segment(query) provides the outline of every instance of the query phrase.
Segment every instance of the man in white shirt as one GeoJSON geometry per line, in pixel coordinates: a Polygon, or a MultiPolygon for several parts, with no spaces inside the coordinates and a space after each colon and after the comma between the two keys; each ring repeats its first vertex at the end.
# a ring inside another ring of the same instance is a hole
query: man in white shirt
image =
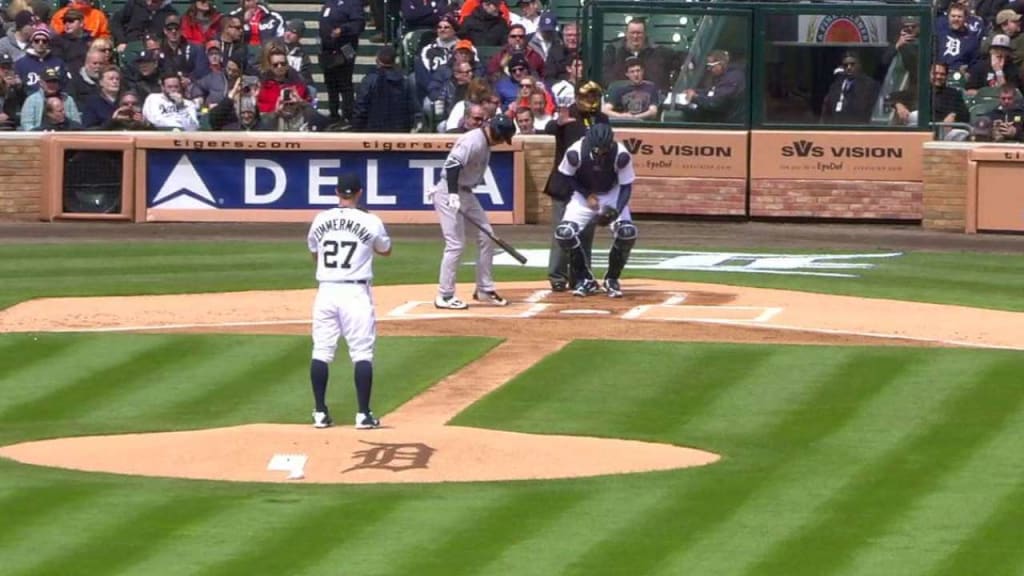
{"type": "Polygon", "coordinates": [[[198,112],[195,102],[184,98],[182,88],[181,78],[176,73],[166,73],[161,78],[161,92],[152,94],[147,97],[143,106],[143,118],[156,128],[171,129],[178,131],[195,131],[199,129],[198,112]]]}
{"type": "Polygon", "coordinates": [[[541,6],[539,0],[518,0],[516,4],[520,12],[510,12],[510,24],[521,24],[525,29],[526,35],[529,36],[535,33],[540,19],[541,6]]]}
{"type": "Polygon", "coordinates": [[[376,333],[375,311],[371,291],[373,275],[373,259],[375,255],[389,256],[391,252],[391,240],[380,218],[357,207],[363,186],[356,174],[342,174],[339,179],[337,191],[339,206],[319,213],[312,222],[307,238],[307,245],[316,265],[316,277],[319,287],[314,304],[312,323],[313,347],[310,375],[314,398],[313,425],[317,428],[327,428],[333,424],[325,399],[329,373],[328,365],[333,361],[339,337],[344,336],[354,368],[354,378],[358,407],[355,420],[355,429],[379,428],[380,420],[373,415],[370,406],[376,333]]]}

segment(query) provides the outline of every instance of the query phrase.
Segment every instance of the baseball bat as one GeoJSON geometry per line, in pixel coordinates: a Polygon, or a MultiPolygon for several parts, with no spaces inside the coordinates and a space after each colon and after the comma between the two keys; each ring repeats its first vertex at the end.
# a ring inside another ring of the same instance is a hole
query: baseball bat
{"type": "Polygon", "coordinates": [[[514,247],[485,227],[479,222],[470,216],[460,208],[459,213],[469,222],[485,234],[495,243],[509,254],[522,265],[526,265],[527,258],[514,247]]]}

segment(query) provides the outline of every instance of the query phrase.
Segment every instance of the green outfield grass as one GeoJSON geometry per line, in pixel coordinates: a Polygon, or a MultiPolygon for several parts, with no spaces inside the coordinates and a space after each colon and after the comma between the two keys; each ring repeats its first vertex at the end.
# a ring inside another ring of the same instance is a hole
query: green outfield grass
{"type": "MultiPolygon", "coordinates": [[[[232,242],[209,243],[163,242],[18,245],[0,246],[0,309],[30,298],[55,296],[120,295],[313,287],[312,264],[302,242],[232,242]]],[[[628,289],[629,277],[672,279],[953,304],[1024,311],[1024,258],[1002,254],[944,253],[909,253],[893,259],[878,260],[875,268],[856,272],[862,277],[853,279],[705,272],[659,271],[645,270],[634,273],[627,268],[623,281],[628,289]]],[[[379,260],[375,271],[377,284],[435,283],[442,244],[433,242],[397,242],[392,258],[379,260]]],[[[544,279],[544,270],[534,268],[500,267],[495,270],[499,285],[502,280],[544,279]]],[[[464,265],[458,279],[472,282],[473,268],[464,265]]],[[[471,263],[476,253],[470,247],[464,261],[471,263]]],[[[779,252],[766,247],[764,251],[779,252]]]]}
{"type": "MultiPolygon", "coordinates": [[[[537,364],[456,417],[455,424],[508,430],[625,438],[687,445],[721,453],[723,460],[706,468],[572,480],[380,486],[222,483],[95,474],[27,466],[0,459],[0,576],[51,575],[445,575],[656,575],[843,576],[1024,574],[1023,519],[1024,353],[992,350],[615,342],[613,334],[590,334],[537,364]]],[[[309,336],[50,334],[0,334],[0,444],[57,436],[200,428],[256,422],[307,423],[309,336]]],[[[223,242],[0,246],[0,308],[34,297],[185,292],[313,287],[311,264],[301,242],[223,242]]],[[[1002,255],[909,253],[849,279],[644,271],[644,276],[1024,310],[1024,259],[1002,255]]],[[[385,338],[378,344],[374,409],[381,416],[498,344],[490,338],[385,338]]],[[[440,244],[400,242],[393,258],[377,262],[377,283],[435,283],[440,244]]],[[[340,350],[327,395],[337,418],[352,411],[351,368],[340,350]]],[[[498,280],[542,279],[538,269],[499,268],[498,280]]]]}

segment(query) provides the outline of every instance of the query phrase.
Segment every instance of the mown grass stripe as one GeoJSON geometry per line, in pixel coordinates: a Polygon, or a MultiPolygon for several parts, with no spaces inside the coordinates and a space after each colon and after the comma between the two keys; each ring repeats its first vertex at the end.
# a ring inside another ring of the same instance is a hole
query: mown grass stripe
{"type": "Polygon", "coordinates": [[[1021,545],[1021,527],[1024,523],[1024,483],[1017,478],[1015,489],[1004,496],[996,503],[988,517],[967,537],[955,543],[953,550],[937,562],[937,568],[928,574],[935,576],[959,576],[965,574],[985,574],[985,576],[1018,576],[1024,572],[1024,549],[1021,545]]]}
{"type": "Polygon", "coordinates": [[[941,352],[919,350],[908,356],[897,350],[880,350],[875,354],[862,354],[850,357],[838,370],[831,384],[819,389],[817,396],[805,399],[805,417],[784,420],[748,450],[745,459],[759,460],[778,448],[773,444],[789,447],[780,459],[772,458],[767,468],[756,467],[760,482],[755,491],[727,521],[704,533],[698,543],[680,550],[659,572],[665,575],[684,570],[706,571],[725,576],[745,573],[777,543],[777,539],[815,520],[821,507],[860,471],[872,468],[888,449],[913,433],[919,422],[927,420],[971,375],[963,375],[964,364],[961,357],[941,352]],[[720,550],[732,548],[737,540],[743,542],[743,554],[722,555],[720,550]],[[851,383],[850,376],[866,366],[871,368],[851,383]],[[829,428],[821,429],[816,419],[824,422],[840,420],[829,428]]]}
{"type": "Polygon", "coordinates": [[[196,349],[195,339],[150,337],[136,339],[142,344],[140,348],[129,347],[108,351],[114,363],[103,369],[92,368],[78,372],[74,377],[67,379],[68,385],[48,391],[45,395],[10,407],[2,414],[9,423],[39,422],[49,420],[69,419],[88,411],[99,409],[112,398],[124,393],[128,382],[144,382],[148,374],[165,366],[179,362],[193,354],[201,351],[196,349]]]}
{"type": "Polygon", "coordinates": [[[33,486],[23,486],[7,491],[0,497],[0,509],[6,521],[0,522],[0,558],[8,557],[5,548],[16,545],[20,535],[24,534],[29,530],[44,526],[51,526],[55,518],[61,518],[64,511],[91,505],[94,499],[100,497],[109,488],[93,486],[69,486],[45,483],[33,486]]]}
{"type": "MultiPolygon", "coordinates": [[[[211,562],[203,561],[190,572],[196,576],[221,576],[243,574],[297,574],[307,571],[308,567],[319,563],[332,549],[387,520],[404,501],[398,494],[394,499],[360,498],[356,495],[362,490],[349,493],[334,491],[336,497],[330,498],[321,494],[314,498],[304,498],[282,510],[276,522],[256,522],[249,526],[243,542],[235,542],[229,554],[222,555],[211,562]]],[[[346,565],[337,568],[337,573],[349,573],[346,565]]]]}
{"type": "MultiPolygon", "coordinates": [[[[1024,489],[1024,483],[1020,483],[1020,470],[1024,468],[1024,451],[1020,451],[1020,440],[1024,435],[1024,412],[1019,412],[970,457],[953,464],[957,470],[917,503],[887,534],[874,536],[870,547],[858,554],[849,568],[841,573],[845,576],[872,576],[880,574],[929,574],[942,571],[944,567],[957,564],[950,549],[950,543],[967,543],[977,539],[979,532],[990,536],[986,523],[1007,513],[1016,521],[1010,531],[1017,531],[1024,520],[1024,494],[1014,488],[1024,489]]],[[[1000,569],[1017,566],[1020,560],[1002,556],[996,562],[986,563],[977,558],[978,547],[970,550],[971,567],[961,566],[957,574],[964,574],[986,565],[985,573],[997,573],[1000,569]]],[[[1020,550],[1018,534],[1012,538],[1012,548],[1020,550]]],[[[999,543],[983,540],[982,547],[999,547],[999,543]]],[[[1004,520],[996,520],[995,524],[1005,524],[1004,520]]]]}
{"type": "Polygon", "coordinates": [[[1024,402],[1024,386],[1006,386],[1007,378],[1020,373],[1021,361],[1012,355],[995,360],[962,389],[947,398],[931,422],[921,421],[912,435],[886,451],[878,464],[863,469],[825,504],[813,522],[778,542],[766,556],[750,569],[749,574],[784,573],[831,574],[847,566],[872,539],[887,532],[892,523],[897,522],[911,505],[932,491],[937,483],[994,436],[1024,402]]]}
{"type": "MultiPolygon", "coordinates": [[[[662,573],[678,573],[678,566],[689,566],[692,561],[672,557],[690,550],[718,531],[729,532],[733,517],[772,480],[772,476],[801,456],[801,451],[840,429],[853,418],[883,390],[891,377],[905,369],[904,358],[895,351],[861,350],[828,372],[832,378],[814,382],[803,381],[800,374],[793,375],[807,387],[809,393],[769,428],[746,439],[748,447],[738,449],[736,454],[726,453],[727,460],[694,477],[692,482],[680,487],[679,492],[660,506],[648,511],[639,523],[622,527],[609,535],[602,543],[588,552],[575,573],[585,574],[614,563],[628,549],[636,573],[651,574],[663,566],[672,566],[662,573]],[[849,369],[869,367],[866,377],[856,382],[849,382],[849,369]]],[[[716,548],[717,560],[726,566],[738,560],[734,555],[721,557],[721,548],[716,548]]]]}
{"type": "MultiPolygon", "coordinates": [[[[6,389],[9,381],[22,376],[25,372],[31,372],[36,379],[46,379],[53,368],[51,363],[60,360],[72,348],[81,344],[74,339],[50,334],[28,335],[9,335],[0,335],[0,389],[6,389]]],[[[6,398],[0,398],[0,407],[10,401],[6,398]]]]}
{"type": "Polygon", "coordinates": [[[36,574],[66,574],[69,566],[73,566],[76,574],[107,574],[116,572],[150,554],[152,550],[170,544],[176,534],[204,518],[214,514],[222,507],[230,504],[211,495],[194,493],[187,495],[182,494],[172,498],[165,494],[157,500],[125,509],[116,507],[107,510],[107,519],[99,526],[74,534],[65,535],[58,549],[53,549],[25,572],[36,574]]]}

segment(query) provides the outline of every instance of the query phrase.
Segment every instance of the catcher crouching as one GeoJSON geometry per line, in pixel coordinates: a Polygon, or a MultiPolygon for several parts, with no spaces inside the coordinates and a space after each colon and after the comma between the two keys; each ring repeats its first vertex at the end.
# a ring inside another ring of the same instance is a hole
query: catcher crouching
{"type": "Polygon", "coordinates": [[[571,180],[573,191],[562,220],[555,229],[555,237],[560,246],[569,253],[572,276],[577,280],[572,293],[581,298],[596,293],[602,289],[612,298],[622,297],[620,277],[639,232],[631,219],[628,205],[635,176],[631,155],[615,140],[612,128],[607,124],[592,125],[586,135],[569,147],[558,169],[571,180]],[[579,235],[592,221],[599,226],[609,226],[613,236],[613,240],[608,259],[608,267],[600,287],[588,266],[579,235]]]}

